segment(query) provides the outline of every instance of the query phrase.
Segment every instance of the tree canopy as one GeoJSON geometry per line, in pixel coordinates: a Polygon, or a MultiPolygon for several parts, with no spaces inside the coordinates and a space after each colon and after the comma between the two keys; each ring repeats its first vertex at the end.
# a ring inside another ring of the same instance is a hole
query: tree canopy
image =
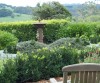
{"type": "Polygon", "coordinates": [[[4,9],[0,9],[0,17],[2,17],[11,16],[13,13],[11,10],[3,8],[4,9]]]}
{"type": "MultiPolygon", "coordinates": [[[[82,5],[79,9],[78,7],[78,12],[81,19],[86,19],[88,17],[92,17],[93,16],[94,17],[95,14],[95,16],[98,15],[96,16],[100,15],[100,8],[98,8],[96,3],[92,1],[87,1],[89,2],[86,2],[83,4],[82,5]]],[[[93,19],[94,19],[94,18],[93,18],[93,19]]]]}
{"type": "Polygon", "coordinates": [[[65,8],[67,7],[65,7],[58,2],[56,2],[52,1],[54,2],[43,3],[41,6],[38,2],[37,6],[33,9],[33,15],[37,17],[38,18],[44,19],[48,19],[59,18],[57,19],[70,17],[72,16],[70,12],[65,8]]]}

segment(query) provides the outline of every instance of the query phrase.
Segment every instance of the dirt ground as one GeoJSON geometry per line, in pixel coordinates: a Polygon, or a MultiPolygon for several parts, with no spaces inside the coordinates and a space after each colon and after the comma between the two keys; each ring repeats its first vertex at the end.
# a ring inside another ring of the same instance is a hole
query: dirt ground
{"type": "MultiPolygon", "coordinates": [[[[50,81],[48,80],[42,80],[40,81],[36,82],[38,83],[50,83],[50,81]]],[[[55,78],[59,83],[59,81],[63,81],[63,78],[61,77],[57,77],[55,78]]]]}
{"type": "MultiPolygon", "coordinates": [[[[26,82],[29,83],[50,83],[50,81],[48,80],[41,80],[37,82],[26,82]]],[[[63,77],[56,77],[56,79],[55,77],[56,81],[61,82],[59,81],[63,81],[63,77]]],[[[71,77],[69,75],[68,79],[69,81],[71,77]]]]}
{"type": "MultiPolygon", "coordinates": [[[[48,80],[41,80],[37,82],[25,82],[28,83],[50,83],[50,81],[48,80]]],[[[55,78],[59,83],[59,81],[63,81],[63,78],[61,77],[57,77],[55,78]]]]}

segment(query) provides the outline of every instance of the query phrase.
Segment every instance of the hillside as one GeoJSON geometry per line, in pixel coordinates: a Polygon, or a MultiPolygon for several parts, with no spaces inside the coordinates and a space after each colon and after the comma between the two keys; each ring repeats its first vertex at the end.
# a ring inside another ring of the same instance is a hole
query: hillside
{"type": "MultiPolygon", "coordinates": [[[[65,7],[70,11],[73,16],[78,16],[78,10],[82,8],[82,4],[64,4],[65,7]]],[[[100,10],[100,4],[96,4],[96,8],[100,10]]]]}
{"type": "Polygon", "coordinates": [[[23,14],[18,15],[20,14],[17,14],[17,15],[13,17],[9,16],[5,17],[0,17],[0,22],[10,22],[23,21],[28,21],[32,20],[32,16],[31,15],[23,14]]]}
{"type": "Polygon", "coordinates": [[[5,4],[0,4],[0,9],[6,9],[10,10],[15,13],[24,14],[30,14],[28,15],[32,14],[32,7],[27,6],[27,7],[20,6],[18,7],[5,4]]]}
{"type": "Polygon", "coordinates": [[[0,4],[0,22],[8,22],[21,21],[25,21],[32,20],[32,7],[18,7],[4,4],[0,4]]]}
{"type": "MultiPolygon", "coordinates": [[[[32,17],[32,15],[33,7],[28,7],[30,6],[24,7],[20,6],[20,7],[13,6],[5,4],[0,4],[0,22],[16,21],[24,21],[33,20],[31,19],[35,17],[32,17]]],[[[80,10],[78,9],[82,9],[82,4],[63,4],[69,11],[72,15],[72,16],[76,18],[77,17],[80,15],[78,11],[80,10]]],[[[100,4],[96,4],[96,8],[100,10],[100,4]]],[[[91,18],[92,16],[87,18],[91,19],[90,20],[94,18],[95,18],[94,15],[95,15],[94,13],[93,18],[91,18]]],[[[96,17],[97,19],[99,17],[100,19],[99,13],[96,17]]]]}

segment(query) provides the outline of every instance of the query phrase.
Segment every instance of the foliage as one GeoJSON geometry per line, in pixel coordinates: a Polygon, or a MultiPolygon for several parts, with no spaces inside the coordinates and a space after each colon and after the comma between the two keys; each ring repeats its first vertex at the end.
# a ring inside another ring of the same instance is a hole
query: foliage
{"type": "Polygon", "coordinates": [[[100,22],[96,23],[70,23],[66,26],[62,26],[62,28],[60,28],[57,34],[58,39],[60,37],[78,37],[83,39],[87,41],[88,40],[89,40],[93,43],[96,43],[100,41],[100,37],[98,31],[99,33],[99,29],[100,27],[98,23],[100,22]]]}
{"type": "Polygon", "coordinates": [[[4,48],[4,52],[9,53],[16,54],[17,52],[16,45],[12,45],[14,46],[7,46],[5,50],[4,48]]]}
{"type": "Polygon", "coordinates": [[[2,17],[11,16],[13,13],[11,10],[3,8],[4,9],[0,9],[0,17],[2,17]]]}
{"type": "Polygon", "coordinates": [[[18,40],[14,35],[8,32],[2,31],[0,31],[0,49],[3,49],[7,47],[8,46],[12,46],[17,44],[18,40]]]}
{"type": "MultiPolygon", "coordinates": [[[[78,18],[76,20],[78,19],[80,21],[89,21],[91,20],[87,19],[89,17],[93,15],[99,15],[100,13],[99,9],[100,9],[100,8],[97,7],[97,4],[93,1],[89,1],[85,2],[85,3],[81,5],[82,6],[77,8],[78,12],[77,10],[78,14],[78,18]]],[[[91,21],[95,21],[95,18],[94,20],[92,19],[91,21]]]]}
{"type": "Polygon", "coordinates": [[[98,63],[99,65],[100,61],[100,54],[94,53],[92,53],[92,56],[89,56],[84,59],[84,63],[98,63]]]}
{"type": "Polygon", "coordinates": [[[68,47],[72,47],[78,49],[83,49],[84,47],[85,46],[89,44],[89,42],[87,41],[85,41],[80,38],[62,38],[58,40],[57,40],[54,42],[50,44],[46,44],[34,41],[35,40],[26,41],[18,43],[16,47],[17,51],[20,51],[22,53],[30,53],[34,52],[38,49],[41,49],[47,47],[49,49],[60,48],[58,47],[65,46],[67,48],[68,47]]]}
{"type": "Polygon", "coordinates": [[[0,69],[0,83],[16,83],[17,75],[18,77],[17,70],[17,66],[14,64],[16,64],[14,60],[12,59],[7,59],[6,62],[3,63],[3,67],[1,71],[0,69]]]}
{"type": "MultiPolygon", "coordinates": [[[[51,77],[61,76],[62,74],[62,70],[61,70],[63,66],[76,63],[78,62],[78,54],[76,49],[66,47],[62,46],[61,47],[52,49],[51,50],[45,47],[41,49],[37,49],[37,51],[36,51],[31,54],[22,54],[18,53],[16,58],[14,60],[13,58],[14,62],[12,62],[11,61],[13,60],[10,60],[6,62],[6,63],[2,71],[2,73],[0,73],[0,76],[2,76],[2,80],[1,78],[0,81],[7,80],[11,83],[16,83],[11,81],[11,80],[15,81],[15,79],[17,83],[27,82],[31,81],[35,82],[41,79],[47,79],[51,77]],[[6,76],[9,76],[9,78],[4,78],[4,76],[6,73],[6,76]],[[13,66],[11,65],[9,67],[9,62],[10,61],[11,63],[10,64],[14,64],[13,66]],[[9,71],[11,68],[11,73],[9,71]],[[12,74],[13,76],[15,78],[12,78],[12,74]],[[8,68],[8,71],[6,71],[8,68]],[[10,73],[10,76],[8,75],[10,73]],[[15,74],[16,73],[18,74],[15,74]]],[[[5,83],[7,82],[2,82],[5,83]]]]}
{"type": "MultiPolygon", "coordinates": [[[[0,3],[0,9],[5,9],[6,11],[10,11],[9,10],[13,12],[13,13],[24,14],[28,15],[32,14],[32,7],[26,6],[28,7],[21,7],[23,6],[19,7],[10,5],[0,3]]],[[[2,12],[0,12],[1,15],[3,15],[4,10],[3,12],[2,10],[2,12]]],[[[11,16],[11,15],[10,14],[10,16],[11,16]]]]}
{"type": "MultiPolygon", "coordinates": [[[[88,60],[89,56],[90,57],[94,57],[96,55],[97,57],[100,53],[100,49],[98,47],[94,46],[86,46],[85,48],[79,51],[79,58],[80,62],[84,62],[85,59],[88,60]],[[94,55],[94,56],[93,56],[93,55],[94,55]]],[[[89,59],[90,61],[91,59],[92,58],[89,59]]]]}
{"type": "Polygon", "coordinates": [[[89,16],[85,18],[87,22],[99,22],[100,21],[99,18],[100,20],[100,15],[92,15],[90,16],[89,16]]]}
{"type": "Polygon", "coordinates": [[[31,40],[29,41],[19,42],[16,47],[17,50],[21,52],[25,52],[23,53],[27,52],[25,53],[30,53],[38,49],[40,49],[47,46],[47,45],[39,42],[33,41],[35,40],[31,40]]]}
{"type": "Polygon", "coordinates": [[[27,14],[31,15],[32,13],[32,8],[27,6],[28,7],[15,7],[14,10],[15,13],[23,14],[27,14]]]}
{"type": "MultiPolygon", "coordinates": [[[[85,40],[89,40],[93,43],[96,43],[100,41],[100,22],[95,22],[79,23],[73,23],[75,22],[70,23],[69,21],[62,19],[58,20],[54,20],[54,19],[52,20],[43,20],[42,22],[46,23],[44,30],[44,43],[51,43],[61,38],[72,37],[83,38],[85,40]]],[[[0,23],[0,30],[8,31],[9,32],[14,34],[19,40],[20,41],[26,41],[31,40],[33,40],[31,39],[36,40],[36,29],[34,25],[32,24],[36,22],[37,21],[31,21],[29,22],[23,22],[7,23],[0,23]]]]}
{"type": "Polygon", "coordinates": [[[98,46],[92,45],[87,47],[82,51],[81,52],[81,57],[80,55],[81,59],[82,62],[87,63],[100,63],[100,50],[98,46]],[[82,57],[84,57],[84,60],[82,61],[82,57]]]}
{"type": "MultiPolygon", "coordinates": [[[[20,41],[25,41],[32,40],[32,39],[36,40],[36,29],[34,25],[32,24],[36,22],[32,21],[29,21],[31,22],[22,22],[8,23],[1,23],[0,26],[0,30],[4,30],[14,34],[19,40],[20,41]]],[[[52,42],[56,40],[55,37],[56,39],[55,35],[56,37],[55,33],[57,32],[57,28],[58,29],[62,26],[66,25],[68,21],[67,21],[63,19],[61,20],[47,20],[49,21],[46,20],[43,22],[47,23],[44,29],[44,41],[45,43],[52,42]]]]}
{"type": "Polygon", "coordinates": [[[78,48],[76,49],[81,49],[85,46],[89,44],[89,42],[87,41],[85,41],[80,38],[72,38],[68,37],[66,38],[62,38],[50,44],[49,43],[49,48],[53,48],[61,46],[69,47],[78,48]]]}
{"type": "Polygon", "coordinates": [[[3,65],[3,61],[4,60],[0,59],[0,71],[2,69],[3,65]]]}
{"type": "Polygon", "coordinates": [[[38,3],[36,7],[33,9],[33,15],[37,16],[37,18],[43,19],[47,19],[58,18],[63,19],[64,18],[71,17],[71,13],[62,5],[58,2],[56,2],[52,1],[54,2],[44,3],[41,5],[38,3]]]}
{"type": "Polygon", "coordinates": [[[63,27],[63,26],[67,26],[67,25],[69,21],[63,20],[64,19],[60,20],[62,19],[58,20],[48,20],[48,21],[44,29],[44,43],[51,43],[58,39],[62,38],[59,36],[59,38],[57,38],[57,33],[59,33],[59,29],[63,27]]]}
{"type": "Polygon", "coordinates": [[[33,24],[32,23],[24,22],[26,23],[22,22],[17,22],[15,23],[11,23],[5,24],[7,23],[1,23],[0,25],[0,29],[3,30],[4,30],[13,34],[20,40],[18,41],[22,41],[26,40],[26,41],[34,38],[35,36],[36,31],[34,27],[33,29],[33,24]]]}

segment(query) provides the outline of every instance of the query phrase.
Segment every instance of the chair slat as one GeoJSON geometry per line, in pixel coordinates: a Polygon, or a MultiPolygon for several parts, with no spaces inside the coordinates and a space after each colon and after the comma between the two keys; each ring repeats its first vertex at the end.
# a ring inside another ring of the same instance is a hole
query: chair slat
{"type": "Polygon", "coordinates": [[[98,73],[97,71],[97,76],[96,83],[100,83],[100,70],[98,73]]]}
{"type": "Polygon", "coordinates": [[[88,82],[86,83],[91,83],[92,81],[92,72],[88,72],[88,82]]]}
{"type": "Polygon", "coordinates": [[[73,72],[71,74],[71,83],[75,83],[75,74],[77,73],[73,72]]]}
{"type": "Polygon", "coordinates": [[[67,83],[68,74],[69,73],[65,72],[63,74],[63,83],[67,83]]]}
{"type": "Polygon", "coordinates": [[[88,76],[88,72],[86,70],[84,73],[84,77],[83,80],[84,78],[84,83],[87,83],[88,76]]]}
{"type": "Polygon", "coordinates": [[[84,83],[84,78],[83,80],[84,75],[84,71],[81,71],[80,74],[80,82],[78,83],[84,83]]]}
{"type": "Polygon", "coordinates": [[[91,78],[93,78],[91,83],[96,83],[96,71],[93,72],[93,77],[91,78]]]}
{"type": "Polygon", "coordinates": [[[75,77],[75,83],[79,83],[79,72],[76,72],[75,77]]]}

